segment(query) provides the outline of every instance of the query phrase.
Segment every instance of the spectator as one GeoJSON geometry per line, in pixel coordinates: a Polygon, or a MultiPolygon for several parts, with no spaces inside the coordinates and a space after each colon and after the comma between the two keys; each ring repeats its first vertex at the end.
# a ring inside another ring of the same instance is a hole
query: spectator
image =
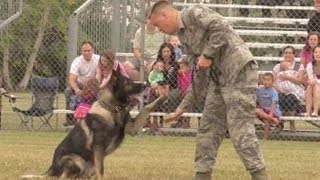
{"type": "Polygon", "coordinates": [[[263,86],[260,86],[257,91],[257,106],[256,113],[258,118],[265,124],[264,127],[264,139],[268,139],[270,135],[270,132],[271,124],[273,124],[277,126],[279,123],[279,117],[281,116],[281,112],[279,106],[278,92],[271,86],[273,86],[274,78],[272,74],[273,73],[265,73],[263,77],[263,86]]]}
{"type": "Polygon", "coordinates": [[[115,53],[110,49],[105,49],[102,53],[100,57],[99,62],[97,69],[96,78],[98,81],[100,85],[100,87],[104,87],[109,80],[108,78],[112,71],[112,69],[117,69],[118,65],[119,66],[121,74],[127,77],[129,77],[128,76],[123,66],[119,61],[115,59],[115,53]]]}
{"type": "Polygon", "coordinates": [[[307,31],[308,33],[312,32],[316,32],[320,33],[320,0],[314,0],[314,4],[315,12],[310,18],[307,25],[307,31]]]}
{"type": "Polygon", "coordinates": [[[72,123],[75,123],[85,118],[91,106],[97,99],[97,92],[99,88],[99,82],[97,79],[93,78],[92,78],[90,79],[89,79],[83,89],[83,94],[81,98],[80,97],[78,105],[79,104],[76,108],[74,114],[74,122],[72,123]]]}
{"type": "MultiPolygon", "coordinates": [[[[169,43],[164,42],[160,47],[157,57],[157,61],[161,61],[164,62],[164,77],[166,84],[167,89],[169,89],[168,97],[168,101],[166,101],[166,104],[160,105],[157,110],[157,111],[164,112],[169,112],[176,108],[182,99],[177,81],[177,72],[179,67],[178,63],[175,59],[174,49],[172,45],[169,43]]],[[[155,116],[153,122],[152,127],[156,127],[158,126],[158,122],[156,118],[155,116]]],[[[157,94],[153,94],[149,101],[151,101],[156,98],[157,98],[157,94]]],[[[163,121],[163,117],[160,117],[160,125],[162,128],[163,121]]],[[[183,125],[182,123],[181,126],[183,125]]]]}
{"type": "MultiPolygon", "coordinates": [[[[295,84],[302,85],[304,81],[304,69],[303,65],[299,63],[294,61],[295,50],[294,47],[290,46],[286,46],[283,50],[282,55],[283,53],[284,61],[289,62],[289,66],[291,70],[297,71],[297,75],[295,77],[291,77],[290,75],[282,73],[280,73],[280,63],[276,65],[273,69],[273,75],[276,79],[275,80],[276,83],[280,81],[289,81],[295,84]]],[[[281,88],[278,84],[274,84],[274,88],[278,91],[279,95],[279,102],[282,113],[286,116],[294,116],[300,113],[301,113],[301,107],[299,99],[292,93],[281,93],[281,88]]],[[[291,132],[296,130],[294,121],[289,121],[290,123],[290,128],[291,132]]]]}
{"type": "Polygon", "coordinates": [[[310,62],[312,62],[313,58],[312,59],[313,54],[313,50],[316,46],[320,44],[319,38],[320,36],[318,32],[310,32],[307,37],[307,40],[305,46],[303,48],[300,53],[300,63],[305,67],[310,62]]]}
{"type": "Polygon", "coordinates": [[[182,58],[183,52],[181,48],[179,47],[180,43],[178,37],[175,35],[171,35],[170,38],[170,44],[173,46],[175,55],[175,59],[177,60],[182,58]]]}
{"type": "Polygon", "coordinates": [[[308,77],[306,95],[306,111],[305,116],[318,116],[319,107],[320,99],[320,46],[318,46],[314,48],[313,53],[314,60],[311,62],[307,64],[307,75],[308,77]],[[310,112],[313,111],[312,113],[310,112]]]}
{"type": "Polygon", "coordinates": [[[156,61],[153,67],[153,69],[150,73],[148,77],[149,82],[151,86],[154,90],[157,93],[155,94],[161,96],[166,95],[167,97],[169,89],[167,85],[166,87],[164,76],[164,72],[163,74],[164,68],[164,62],[162,61],[156,61]]]}
{"type": "Polygon", "coordinates": [[[183,60],[179,61],[179,67],[177,75],[177,79],[180,91],[181,91],[182,96],[185,96],[187,92],[187,90],[191,82],[192,77],[192,72],[187,61],[186,60],[183,60]]]}
{"type": "Polygon", "coordinates": [[[126,71],[131,78],[135,80],[139,80],[140,78],[140,63],[144,63],[144,69],[146,73],[146,75],[151,71],[154,60],[160,45],[167,40],[167,36],[161,32],[160,32],[158,28],[150,24],[148,20],[146,20],[146,25],[144,39],[144,54],[142,57],[142,50],[140,45],[142,36],[141,32],[141,28],[138,29],[134,37],[133,42],[133,50],[134,58],[130,60],[124,62],[123,65],[125,67],[126,71]]]}
{"type": "MultiPolygon", "coordinates": [[[[72,63],[70,69],[68,80],[69,84],[65,91],[66,103],[66,109],[71,110],[75,110],[76,106],[78,105],[77,102],[79,102],[79,98],[83,95],[83,93],[82,89],[84,85],[86,85],[87,80],[95,77],[98,64],[99,60],[99,55],[94,54],[94,48],[92,43],[88,41],[86,41],[82,43],[81,48],[81,55],[75,58],[72,63]]],[[[67,122],[63,125],[68,125],[72,124],[73,116],[68,114],[67,117],[67,122]]]]}
{"type": "MultiPolygon", "coordinates": [[[[304,104],[305,100],[305,93],[304,89],[305,89],[304,85],[300,84],[296,84],[291,82],[291,81],[282,80],[281,78],[276,78],[277,81],[274,83],[277,85],[279,93],[287,94],[292,93],[298,99],[300,103],[297,104],[304,104]]],[[[283,75],[287,75],[293,78],[297,76],[298,74],[299,73],[295,70],[291,69],[291,65],[288,61],[284,61],[280,63],[280,71],[278,74],[278,76],[283,75]]]]}
{"type": "Polygon", "coordinates": [[[225,135],[226,130],[229,129],[230,136],[236,150],[244,164],[251,174],[253,180],[264,180],[268,179],[263,158],[260,152],[259,144],[254,130],[255,108],[254,90],[258,82],[258,65],[254,60],[247,46],[226,20],[220,15],[207,7],[199,5],[190,6],[180,11],[174,8],[171,4],[164,0],[160,0],[154,4],[150,13],[149,18],[160,30],[168,34],[177,34],[181,42],[184,46],[188,54],[186,58],[196,65],[194,81],[189,89],[187,94],[174,113],[166,117],[167,122],[177,119],[185,112],[190,109],[203,90],[207,90],[205,106],[197,133],[197,143],[195,159],[196,169],[195,180],[206,179],[211,179],[212,167],[215,162],[219,147],[225,135]]]}

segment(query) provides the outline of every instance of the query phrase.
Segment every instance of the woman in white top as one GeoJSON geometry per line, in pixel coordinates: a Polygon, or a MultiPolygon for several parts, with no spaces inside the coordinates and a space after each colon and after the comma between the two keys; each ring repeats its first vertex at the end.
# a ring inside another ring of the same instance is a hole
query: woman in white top
{"type": "MultiPolygon", "coordinates": [[[[293,116],[300,113],[304,109],[301,105],[301,101],[299,99],[295,94],[297,94],[300,92],[284,92],[280,89],[283,89],[282,84],[277,82],[291,81],[290,82],[298,85],[302,85],[304,81],[304,66],[298,62],[294,62],[295,52],[295,48],[292,46],[286,46],[283,50],[283,57],[285,62],[288,62],[289,69],[297,72],[295,76],[291,76],[290,74],[283,73],[279,73],[281,72],[280,63],[276,65],[273,69],[273,74],[275,78],[275,81],[274,88],[278,91],[279,95],[279,102],[281,110],[285,116],[293,116]]],[[[292,131],[296,131],[294,121],[290,121],[290,130],[292,131]]]]}
{"type": "Polygon", "coordinates": [[[313,53],[313,61],[307,64],[306,68],[308,80],[307,81],[306,100],[306,111],[305,116],[318,116],[319,107],[320,99],[320,47],[319,45],[314,48],[313,53]],[[310,112],[313,111],[312,113],[310,112]]]}

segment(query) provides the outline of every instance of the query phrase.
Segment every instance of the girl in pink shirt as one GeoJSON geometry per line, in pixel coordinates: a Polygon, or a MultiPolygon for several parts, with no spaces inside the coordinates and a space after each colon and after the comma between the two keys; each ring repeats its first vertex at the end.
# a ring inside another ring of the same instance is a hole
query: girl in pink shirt
{"type": "Polygon", "coordinates": [[[313,58],[313,50],[318,44],[319,46],[319,33],[317,32],[310,32],[307,37],[306,45],[303,48],[300,53],[300,63],[303,64],[304,67],[306,67],[308,63],[312,62],[313,58]]]}
{"type": "Polygon", "coordinates": [[[124,68],[121,63],[117,60],[115,60],[115,53],[110,49],[105,49],[101,55],[99,61],[98,67],[96,73],[96,78],[99,82],[101,87],[105,86],[109,80],[110,75],[113,69],[117,69],[118,67],[119,66],[121,74],[124,76],[128,77],[128,76],[124,68]]]}
{"type": "Polygon", "coordinates": [[[183,60],[179,62],[179,69],[177,75],[177,79],[180,90],[182,95],[185,96],[187,92],[187,90],[191,82],[192,71],[191,70],[188,65],[188,62],[187,62],[183,60]]]}

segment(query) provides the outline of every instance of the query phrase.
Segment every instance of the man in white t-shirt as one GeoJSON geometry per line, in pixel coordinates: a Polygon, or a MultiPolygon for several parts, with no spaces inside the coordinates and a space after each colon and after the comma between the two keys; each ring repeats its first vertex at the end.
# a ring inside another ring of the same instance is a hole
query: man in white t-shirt
{"type": "MultiPolygon", "coordinates": [[[[94,52],[94,48],[92,43],[88,41],[86,41],[82,43],[81,48],[81,55],[75,58],[72,63],[70,69],[68,80],[69,85],[66,89],[65,91],[66,101],[66,109],[70,110],[74,110],[76,108],[77,102],[76,102],[79,97],[83,94],[82,88],[86,83],[89,78],[95,78],[95,76],[97,68],[99,61],[99,55],[92,53],[94,52]]],[[[67,117],[67,124],[65,125],[71,124],[72,116],[73,115],[71,115],[67,117]]]]}

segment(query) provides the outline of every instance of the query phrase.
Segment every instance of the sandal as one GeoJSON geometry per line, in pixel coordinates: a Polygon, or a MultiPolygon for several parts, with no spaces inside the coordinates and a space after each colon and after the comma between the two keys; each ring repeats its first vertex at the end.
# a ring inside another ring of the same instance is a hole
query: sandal
{"type": "Polygon", "coordinates": [[[313,113],[312,112],[311,117],[318,117],[318,114],[317,113],[313,113]]]}

